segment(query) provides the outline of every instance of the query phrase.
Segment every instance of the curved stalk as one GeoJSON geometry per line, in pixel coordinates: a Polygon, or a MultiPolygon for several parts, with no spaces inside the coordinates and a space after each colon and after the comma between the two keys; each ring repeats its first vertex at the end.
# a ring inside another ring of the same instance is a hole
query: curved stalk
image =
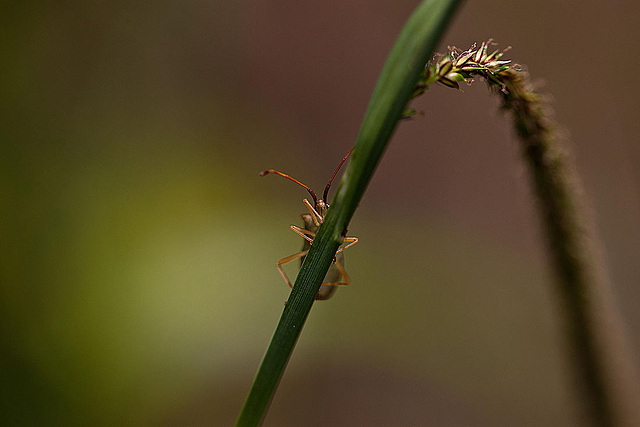
{"type": "Polygon", "coordinates": [[[596,426],[627,426],[640,425],[640,396],[637,379],[627,353],[619,318],[609,294],[609,286],[603,266],[595,249],[595,235],[584,208],[577,176],[569,157],[567,148],[562,146],[546,105],[531,83],[527,73],[503,58],[504,51],[487,52],[490,40],[464,52],[453,48],[445,55],[435,58],[426,66],[414,94],[414,98],[425,92],[432,82],[458,89],[461,81],[471,82],[474,77],[483,77],[493,92],[501,98],[503,109],[511,113],[516,131],[522,143],[525,162],[529,170],[546,234],[550,257],[555,271],[558,299],[563,317],[568,350],[571,354],[570,362],[589,421],[596,426]]]}

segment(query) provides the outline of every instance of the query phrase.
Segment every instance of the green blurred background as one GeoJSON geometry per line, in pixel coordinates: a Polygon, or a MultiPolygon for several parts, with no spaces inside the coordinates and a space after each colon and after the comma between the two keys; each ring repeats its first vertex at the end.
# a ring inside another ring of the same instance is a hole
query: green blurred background
{"type": "MultiPolygon", "coordinates": [[[[274,265],[279,258],[297,251],[302,242],[287,226],[299,222],[305,191],[278,177],[258,178],[260,169],[279,168],[320,191],[331,172],[354,141],[372,89],[394,39],[417,2],[326,1],[328,2],[262,1],[4,2],[0,19],[0,192],[1,416],[7,425],[80,425],[183,426],[229,425],[235,420],[289,293],[274,265]]],[[[480,81],[460,93],[437,86],[414,106],[425,114],[401,124],[349,228],[361,241],[347,252],[347,264],[353,283],[329,301],[315,305],[269,413],[266,426],[442,425],[580,425],[580,400],[574,396],[544,244],[518,147],[505,117],[480,81]]],[[[572,142],[578,168],[597,223],[613,285],[612,291],[634,350],[640,346],[640,202],[640,107],[637,2],[580,2],[468,1],[442,42],[464,48],[491,36],[543,83],[572,142]]]]}

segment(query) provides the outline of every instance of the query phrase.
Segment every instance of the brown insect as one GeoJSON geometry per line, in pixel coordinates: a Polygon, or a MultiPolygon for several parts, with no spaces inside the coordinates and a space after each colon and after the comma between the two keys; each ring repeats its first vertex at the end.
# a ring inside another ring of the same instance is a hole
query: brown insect
{"type": "MultiPolygon", "coordinates": [[[[261,177],[270,174],[276,174],[292,181],[305,188],[314,200],[313,206],[306,198],[302,200],[308,212],[301,215],[304,224],[304,228],[294,225],[289,227],[304,239],[303,246],[301,251],[283,258],[277,262],[277,268],[289,287],[293,287],[282,266],[287,263],[299,258],[301,264],[308,252],[318,229],[323,221],[329,206],[326,202],[327,196],[333,180],[339,170],[354,149],[352,148],[342,160],[328,182],[323,193],[323,197],[319,199],[311,188],[288,175],[275,170],[266,170],[260,173],[261,177]]],[[[342,241],[348,244],[339,248],[318,292],[316,300],[328,300],[340,285],[347,286],[351,281],[344,268],[344,250],[359,242],[357,237],[344,237],[342,241]]]]}

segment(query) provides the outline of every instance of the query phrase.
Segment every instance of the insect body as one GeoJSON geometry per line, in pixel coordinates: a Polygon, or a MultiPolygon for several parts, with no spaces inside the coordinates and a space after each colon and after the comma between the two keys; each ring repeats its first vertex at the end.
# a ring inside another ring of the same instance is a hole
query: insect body
{"type": "MultiPolygon", "coordinates": [[[[313,243],[316,233],[323,221],[329,206],[326,202],[327,197],[332,181],[342,165],[351,153],[352,149],[343,159],[327,184],[323,193],[323,197],[319,199],[311,188],[297,180],[281,172],[274,170],[267,170],[260,173],[261,177],[270,174],[277,174],[294,182],[305,188],[314,200],[314,206],[305,198],[303,202],[308,212],[301,215],[304,225],[304,229],[295,225],[291,225],[290,228],[304,239],[303,246],[301,251],[281,259],[277,263],[277,268],[290,288],[293,285],[287,276],[282,266],[287,263],[299,258],[301,264],[307,254],[310,247],[313,243]]],[[[349,284],[350,280],[344,268],[344,256],[343,251],[358,242],[358,237],[344,237],[343,241],[347,243],[344,247],[339,248],[318,292],[316,299],[321,300],[326,300],[330,298],[336,290],[336,286],[349,284]]]]}

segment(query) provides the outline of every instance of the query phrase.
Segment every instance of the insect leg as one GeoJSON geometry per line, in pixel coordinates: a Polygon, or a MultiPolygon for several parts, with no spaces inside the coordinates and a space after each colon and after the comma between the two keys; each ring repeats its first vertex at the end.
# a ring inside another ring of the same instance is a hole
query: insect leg
{"type": "Polygon", "coordinates": [[[340,247],[336,253],[337,254],[354,245],[358,242],[358,238],[356,237],[344,237],[344,242],[349,242],[348,244],[341,248],[340,247]]]}
{"type": "Polygon", "coordinates": [[[304,199],[303,202],[305,205],[308,211],[312,217],[314,224],[318,227],[322,224],[323,220],[324,219],[322,215],[320,215],[310,203],[307,199],[304,199]]]}
{"type": "Polygon", "coordinates": [[[313,237],[314,239],[316,233],[312,231],[304,229],[295,225],[291,225],[290,228],[296,233],[302,237],[310,243],[310,244],[313,243],[313,237]]]}
{"type": "MultiPolygon", "coordinates": [[[[334,282],[328,283],[326,282],[321,285],[323,286],[345,286],[350,283],[350,279],[345,270],[342,266],[340,262],[336,260],[334,263],[337,270],[344,282],[334,282]]],[[[321,289],[316,297],[317,300],[325,300],[329,299],[333,295],[333,291],[327,292],[323,292],[322,287],[321,289]]]]}
{"type": "Polygon", "coordinates": [[[280,273],[289,287],[292,288],[293,286],[291,282],[288,278],[282,267],[282,265],[289,262],[302,257],[306,255],[308,251],[309,250],[306,250],[299,252],[283,258],[277,262],[277,267],[280,273]]]}

